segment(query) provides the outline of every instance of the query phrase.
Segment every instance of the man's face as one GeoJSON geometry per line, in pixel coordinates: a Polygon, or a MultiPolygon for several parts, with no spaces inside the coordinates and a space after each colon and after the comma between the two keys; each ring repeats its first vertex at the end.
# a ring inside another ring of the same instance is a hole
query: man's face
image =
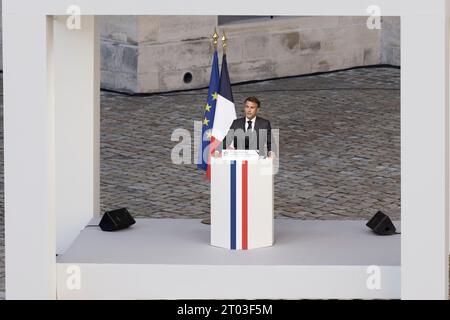
{"type": "Polygon", "coordinates": [[[254,102],[248,101],[246,101],[245,104],[245,114],[247,118],[251,120],[256,116],[259,109],[258,104],[254,102]]]}

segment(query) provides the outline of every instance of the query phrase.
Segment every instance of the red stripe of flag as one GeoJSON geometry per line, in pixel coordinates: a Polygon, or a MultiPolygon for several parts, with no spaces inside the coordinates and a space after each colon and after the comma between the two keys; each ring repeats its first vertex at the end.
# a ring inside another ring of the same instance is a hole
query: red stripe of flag
{"type": "Polygon", "coordinates": [[[247,251],[248,247],[248,162],[243,160],[242,165],[242,249],[247,251]]]}

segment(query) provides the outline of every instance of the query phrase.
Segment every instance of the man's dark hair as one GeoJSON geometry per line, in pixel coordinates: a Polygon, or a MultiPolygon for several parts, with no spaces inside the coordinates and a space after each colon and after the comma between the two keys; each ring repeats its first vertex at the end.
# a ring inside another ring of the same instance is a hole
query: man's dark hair
{"type": "Polygon", "coordinates": [[[249,97],[248,97],[244,100],[244,104],[248,101],[252,102],[257,104],[258,108],[259,108],[261,104],[258,98],[257,98],[253,96],[249,97]]]}

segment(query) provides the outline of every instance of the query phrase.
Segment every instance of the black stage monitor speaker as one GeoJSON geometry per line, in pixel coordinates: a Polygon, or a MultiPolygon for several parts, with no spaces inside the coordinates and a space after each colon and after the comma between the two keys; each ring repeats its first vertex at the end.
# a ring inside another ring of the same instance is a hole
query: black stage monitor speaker
{"type": "Polygon", "coordinates": [[[105,212],[101,220],[99,225],[102,231],[114,231],[126,228],[135,223],[135,221],[126,208],[121,208],[114,210],[105,212]]]}
{"type": "Polygon", "coordinates": [[[381,235],[391,235],[396,234],[396,229],[392,222],[390,218],[382,212],[378,211],[367,223],[366,226],[367,226],[373,230],[376,234],[381,235]]]}

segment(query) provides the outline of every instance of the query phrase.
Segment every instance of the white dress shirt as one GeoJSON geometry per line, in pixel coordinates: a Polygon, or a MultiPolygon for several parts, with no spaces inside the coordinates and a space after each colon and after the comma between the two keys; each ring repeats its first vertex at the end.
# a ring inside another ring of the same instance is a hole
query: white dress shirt
{"type": "MultiPolygon", "coordinates": [[[[256,117],[255,117],[251,120],[249,121],[253,122],[251,124],[251,130],[253,133],[255,124],[256,117]]],[[[248,122],[249,120],[246,116],[245,120],[246,118],[245,123],[245,132],[247,132],[248,122]]]]}

